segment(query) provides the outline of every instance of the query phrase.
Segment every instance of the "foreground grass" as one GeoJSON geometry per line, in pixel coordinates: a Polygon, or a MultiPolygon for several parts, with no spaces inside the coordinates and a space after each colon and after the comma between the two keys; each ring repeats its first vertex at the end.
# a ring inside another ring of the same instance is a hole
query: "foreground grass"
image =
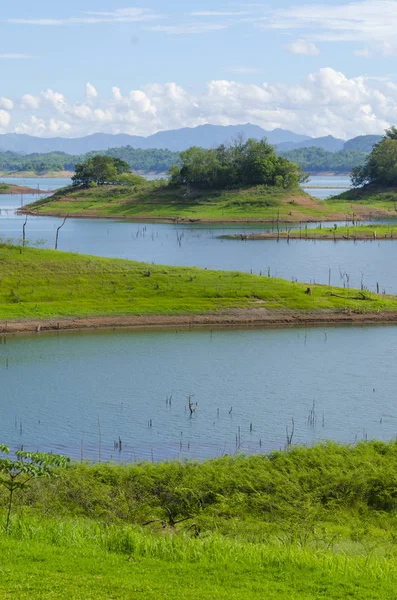
{"type": "Polygon", "coordinates": [[[173,187],[164,183],[158,182],[137,189],[126,186],[104,186],[86,189],[65,188],[56,192],[51,198],[43,199],[28,206],[27,210],[35,214],[50,215],[66,215],[139,219],[159,219],[217,221],[275,221],[280,220],[288,222],[327,220],[339,220],[356,215],[367,218],[390,215],[390,211],[397,216],[396,206],[387,202],[362,203],[341,199],[322,202],[312,197],[300,189],[286,190],[274,187],[259,186],[226,190],[198,190],[173,187]]]}
{"type": "Polygon", "coordinates": [[[121,542],[128,542],[124,548],[113,550],[115,539],[111,541],[109,550],[103,549],[76,526],[68,531],[58,523],[54,528],[47,522],[40,523],[50,539],[38,542],[28,537],[0,538],[1,563],[0,582],[0,596],[6,599],[31,600],[52,598],[71,599],[119,599],[144,598],[148,600],[168,599],[205,600],[222,599],[245,600],[269,598],[284,600],[288,598],[314,600],[321,598],[342,599],[350,598],[375,599],[395,598],[395,587],[397,583],[397,569],[393,560],[359,556],[336,556],[329,552],[319,552],[302,548],[295,544],[288,547],[231,542],[211,535],[206,541],[160,537],[132,531],[128,537],[125,532],[113,533],[114,538],[119,537],[121,542]]]}
{"type": "Polygon", "coordinates": [[[307,285],[263,276],[256,276],[238,272],[221,272],[202,269],[158,266],[118,259],[106,259],[54,251],[2,245],[0,251],[0,319],[7,320],[64,317],[135,315],[175,315],[204,314],[233,309],[265,308],[271,311],[295,311],[310,313],[325,311],[338,312],[350,311],[358,313],[388,311],[397,311],[397,297],[324,286],[311,286],[312,294],[306,295],[307,285]]]}
{"type": "MultiPolygon", "coordinates": [[[[133,598],[210,599],[215,598],[248,599],[265,598],[302,600],[323,598],[396,599],[397,573],[397,442],[372,442],[349,446],[329,444],[274,453],[270,455],[224,457],[202,463],[192,462],[147,463],[124,466],[107,464],[75,465],[50,481],[41,480],[18,496],[9,537],[4,534],[4,520],[0,520],[0,596],[8,599],[65,598],[133,598]]],[[[3,490],[0,494],[0,505],[6,507],[6,495],[3,490]]]]}

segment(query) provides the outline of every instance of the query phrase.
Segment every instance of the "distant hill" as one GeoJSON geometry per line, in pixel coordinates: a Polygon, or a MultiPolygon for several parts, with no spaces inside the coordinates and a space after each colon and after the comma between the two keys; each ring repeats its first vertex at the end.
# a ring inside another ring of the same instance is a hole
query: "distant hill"
{"type": "Polygon", "coordinates": [[[301,141],[293,143],[289,142],[279,143],[278,146],[279,151],[285,152],[286,151],[295,150],[303,148],[315,147],[320,148],[328,152],[337,152],[344,149],[345,144],[345,140],[339,139],[330,135],[323,137],[315,138],[311,138],[301,141]]]}
{"type": "Polygon", "coordinates": [[[62,152],[74,155],[84,154],[91,151],[99,151],[127,146],[144,149],[166,149],[174,151],[184,150],[194,145],[210,148],[229,141],[241,134],[246,138],[252,137],[258,139],[266,137],[270,143],[275,145],[289,141],[293,144],[309,140],[309,136],[300,135],[290,131],[281,129],[267,131],[256,125],[246,124],[245,125],[227,126],[204,125],[194,128],[186,128],[160,132],[145,138],[145,137],[122,134],[115,135],[100,133],[80,138],[41,138],[20,134],[0,134],[0,151],[10,151],[30,154],[39,153],[62,152]]]}
{"type": "Polygon", "coordinates": [[[344,144],[344,150],[357,150],[361,152],[365,152],[368,153],[372,152],[373,146],[382,140],[382,136],[378,135],[362,135],[349,140],[344,144]]]}

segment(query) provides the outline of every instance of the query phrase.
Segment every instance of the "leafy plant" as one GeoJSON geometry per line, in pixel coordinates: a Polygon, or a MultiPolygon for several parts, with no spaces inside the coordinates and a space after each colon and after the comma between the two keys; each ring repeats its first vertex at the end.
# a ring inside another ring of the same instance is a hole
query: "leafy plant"
{"type": "Polygon", "coordinates": [[[65,468],[71,460],[60,455],[43,453],[28,452],[21,450],[15,451],[15,459],[9,458],[10,450],[8,446],[0,443],[0,451],[7,456],[0,457],[0,484],[7,489],[9,493],[6,526],[6,533],[9,533],[10,522],[13,502],[14,492],[18,490],[23,490],[27,488],[34,479],[55,476],[55,468],[65,468]]]}

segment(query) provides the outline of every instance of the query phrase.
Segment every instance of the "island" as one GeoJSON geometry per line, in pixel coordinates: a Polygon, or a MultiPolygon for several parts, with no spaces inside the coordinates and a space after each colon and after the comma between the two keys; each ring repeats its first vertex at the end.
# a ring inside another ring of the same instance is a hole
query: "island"
{"type": "Polygon", "coordinates": [[[0,195],[12,195],[21,194],[32,195],[47,194],[50,192],[27,186],[23,186],[5,183],[0,181],[0,195]]]}
{"type": "Polygon", "coordinates": [[[194,147],[180,154],[180,165],[174,165],[169,172],[169,178],[150,182],[131,172],[128,164],[121,159],[97,155],[77,165],[72,185],[57,191],[52,196],[41,199],[22,208],[22,212],[35,215],[123,219],[149,221],[205,222],[283,222],[288,223],[348,220],[352,221],[390,217],[397,217],[397,205],[382,198],[359,201],[354,197],[348,198],[342,195],[326,201],[321,201],[304,192],[301,187],[307,177],[299,166],[283,157],[277,156],[273,148],[266,141],[249,140],[211,150],[194,147]]]}

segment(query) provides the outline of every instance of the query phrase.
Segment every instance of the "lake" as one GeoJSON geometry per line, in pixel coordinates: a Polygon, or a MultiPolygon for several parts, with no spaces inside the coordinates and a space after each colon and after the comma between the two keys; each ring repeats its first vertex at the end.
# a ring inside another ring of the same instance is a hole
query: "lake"
{"type": "Polygon", "coordinates": [[[177,456],[203,458],[239,451],[256,452],[285,448],[287,427],[295,420],[294,444],[310,444],[326,438],[349,443],[373,437],[386,441],[396,436],[397,412],[395,397],[397,374],[395,367],[397,360],[396,329],[392,327],[345,327],[272,330],[119,331],[115,332],[44,334],[27,337],[8,337],[0,346],[0,369],[2,384],[1,439],[15,447],[22,444],[29,449],[64,453],[75,458],[102,459],[120,460],[177,458],[177,456]],[[198,407],[191,418],[187,407],[189,395],[198,407]],[[115,450],[115,442],[122,441],[122,452],[115,450]],[[314,423],[309,419],[314,407],[314,423]]]}
{"type": "MultiPolygon", "coordinates": [[[[397,279],[395,269],[394,256],[397,252],[397,241],[377,242],[328,241],[291,240],[247,241],[218,239],[222,235],[268,231],[269,227],[262,224],[239,224],[231,225],[135,223],[131,222],[94,219],[68,219],[59,236],[59,249],[100,256],[117,257],[176,266],[193,266],[224,270],[236,270],[257,273],[270,271],[273,276],[309,282],[328,283],[329,268],[331,271],[331,282],[335,285],[346,285],[348,278],[350,287],[365,286],[375,291],[377,282],[383,292],[397,293],[397,279]]],[[[32,196],[0,195],[0,237],[4,239],[21,239],[22,227],[25,217],[15,214],[15,210],[23,203],[32,201],[32,196]]],[[[50,248],[54,247],[56,229],[62,221],[58,218],[29,216],[26,231],[28,242],[50,248]]]]}
{"type": "Polygon", "coordinates": [[[313,196],[321,200],[323,200],[331,196],[339,194],[346,191],[351,188],[351,180],[349,175],[314,175],[309,178],[307,183],[303,185],[303,189],[304,189],[313,196]]]}

